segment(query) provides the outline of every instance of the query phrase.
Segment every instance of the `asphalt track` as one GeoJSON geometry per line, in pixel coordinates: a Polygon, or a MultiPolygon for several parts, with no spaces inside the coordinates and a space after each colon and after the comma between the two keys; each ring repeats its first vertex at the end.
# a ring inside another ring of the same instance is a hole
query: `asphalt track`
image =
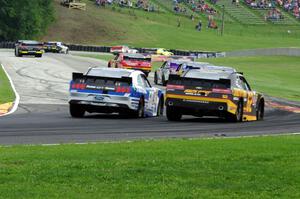
{"type": "MultiPolygon", "coordinates": [[[[107,140],[122,140],[148,138],[177,137],[237,136],[254,135],[287,133],[300,132],[300,114],[293,113],[270,108],[267,109],[264,121],[239,123],[228,123],[220,119],[210,118],[206,118],[184,117],[181,122],[171,122],[167,121],[166,117],[137,119],[122,118],[116,115],[91,114],[82,119],[74,119],[70,117],[68,110],[68,83],[71,77],[71,73],[75,71],[85,72],[89,66],[106,66],[106,63],[95,59],[78,57],[70,55],[52,54],[47,54],[42,58],[36,58],[30,57],[18,58],[14,57],[13,52],[1,50],[0,53],[0,60],[13,80],[17,91],[21,98],[18,110],[14,113],[8,116],[0,117],[0,144],[10,145],[11,144],[42,144],[91,142],[107,140]]],[[[153,78],[149,78],[153,83],[153,78]]]]}

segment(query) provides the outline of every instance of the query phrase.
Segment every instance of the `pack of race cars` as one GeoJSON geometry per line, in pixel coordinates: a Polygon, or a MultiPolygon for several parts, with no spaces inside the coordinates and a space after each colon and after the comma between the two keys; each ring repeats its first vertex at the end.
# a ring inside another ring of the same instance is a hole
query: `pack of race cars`
{"type": "Polygon", "coordinates": [[[73,78],[70,83],[70,97],[69,101],[70,109],[70,113],[72,117],[83,117],[85,112],[94,113],[118,113],[121,115],[132,116],[138,118],[146,117],[161,116],[165,108],[168,121],[179,121],[183,115],[190,115],[198,117],[220,117],[232,122],[252,121],[264,119],[264,95],[252,90],[242,73],[237,72],[234,68],[222,66],[216,66],[206,63],[175,60],[166,61],[162,66],[155,71],[154,78],[154,83],[166,86],[166,89],[153,88],[147,77],[151,69],[151,61],[143,55],[124,53],[120,53],[114,60],[110,61],[107,68],[90,68],[85,74],[79,73],[73,73],[73,78]]]}

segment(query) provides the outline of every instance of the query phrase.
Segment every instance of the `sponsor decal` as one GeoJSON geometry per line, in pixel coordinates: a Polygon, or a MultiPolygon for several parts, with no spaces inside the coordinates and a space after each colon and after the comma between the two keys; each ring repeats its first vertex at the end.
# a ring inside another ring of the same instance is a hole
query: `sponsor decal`
{"type": "Polygon", "coordinates": [[[187,102],[192,102],[196,103],[209,104],[209,102],[207,101],[202,101],[198,100],[200,101],[196,100],[187,100],[185,99],[182,101],[187,102]]]}
{"type": "Polygon", "coordinates": [[[184,93],[187,95],[200,96],[207,96],[210,92],[211,91],[196,90],[190,89],[186,89],[185,91],[184,89],[184,93]]]}

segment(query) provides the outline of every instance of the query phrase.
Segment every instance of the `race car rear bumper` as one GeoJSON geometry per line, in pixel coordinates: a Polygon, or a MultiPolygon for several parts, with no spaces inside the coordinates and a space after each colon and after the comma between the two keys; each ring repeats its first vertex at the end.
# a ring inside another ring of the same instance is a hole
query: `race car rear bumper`
{"type": "Polygon", "coordinates": [[[44,53],[41,51],[26,51],[22,50],[24,51],[19,51],[19,54],[26,55],[40,55],[44,53]]]}
{"type": "Polygon", "coordinates": [[[78,100],[73,100],[69,101],[69,104],[78,105],[80,106],[88,112],[93,113],[107,113],[122,112],[131,110],[128,105],[124,104],[117,103],[103,102],[90,101],[78,100]]]}
{"type": "Polygon", "coordinates": [[[223,102],[215,102],[194,100],[178,99],[167,99],[166,102],[166,106],[176,108],[181,114],[185,115],[206,116],[225,116],[225,115],[228,111],[227,112],[228,107],[227,103],[223,102]]]}

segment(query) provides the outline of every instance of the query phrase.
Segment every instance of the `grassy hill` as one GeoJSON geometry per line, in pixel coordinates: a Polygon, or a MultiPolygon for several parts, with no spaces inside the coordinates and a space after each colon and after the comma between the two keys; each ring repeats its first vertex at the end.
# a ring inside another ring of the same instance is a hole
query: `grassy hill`
{"type": "MultiPolygon", "coordinates": [[[[59,5],[60,0],[54,0],[56,15],[56,21],[49,29],[46,35],[40,39],[47,40],[61,40],[65,42],[86,44],[103,45],[107,45],[126,44],[138,47],[164,47],[174,49],[191,49],[195,50],[228,51],[239,49],[243,49],[281,47],[300,47],[300,43],[298,39],[300,36],[300,28],[299,24],[290,26],[284,25],[273,25],[268,23],[264,25],[242,25],[236,22],[225,22],[225,32],[224,37],[220,35],[219,30],[206,29],[207,21],[206,16],[202,15],[197,15],[194,21],[185,16],[175,14],[165,10],[159,13],[151,13],[140,10],[115,7],[98,8],[93,1],[81,0],[87,3],[87,11],[72,10],[59,5]],[[202,32],[196,32],[195,27],[200,18],[202,20],[204,28],[202,32]],[[177,28],[178,18],[180,18],[181,26],[177,28]]],[[[221,26],[220,20],[216,22],[221,26]]]]}

